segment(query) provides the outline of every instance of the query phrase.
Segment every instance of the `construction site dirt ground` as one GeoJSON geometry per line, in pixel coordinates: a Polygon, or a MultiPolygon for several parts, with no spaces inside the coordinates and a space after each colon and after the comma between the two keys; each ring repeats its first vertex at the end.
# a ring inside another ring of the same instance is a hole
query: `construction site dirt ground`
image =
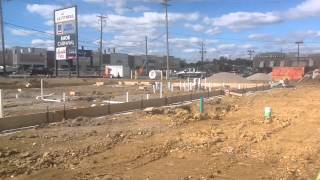
{"type": "MultiPolygon", "coordinates": [[[[0,89],[3,89],[4,105],[4,112],[5,116],[11,116],[45,112],[48,110],[51,111],[73,108],[96,106],[104,105],[108,104],[108,101],[121,102],[126,102],[126,93],[129,92],[129,101],[139,101],[142,99],[146,100],[148,93],[150,99],[160,97],[158,90],[154,95],[152,85],[155,82],[144,80],[140,81],[136,80],[118,80],[85,78],[81,79],[71,78],[54,78],[44,79],[44,95],[51,95],[46,99],[61,99],[64,92],[68,101],[59,103],[55,102],[41,100],[40,98],[36,99],[37,95],[39,97],[41,93],[40,86],[40,78],[25,79],[10,79],[6,80],[0,78],[0,89]],[[97,86],[95,82],[102,82],[105,84],[97,86]],[[26,83],[30,83],[30,87],[25,87],[26,83]],[[69,92],[75,92],[76,94],[71,96],[69,92]],[[126,81],[129,84],[125,84],[126,81]]],[[[168,91],[164,83],[163,96],[174,96],[187,93],[189,92],[178,91],[177,86],[174,93],[168,91]]]]}
{"type": "Polygon", "coordinates": [[[241,97],[231,96],[206,100],[204,114],[199,114],[199,102],[195,102],[176,107],[168,107],[153,109],[147,112],[142,111],[96,118],[88,118],[82,117],[19,132],[0,136],[0,178],[19,179],[246,179],[315,179],[319,170],[320,158],[320,94],[318,85],[302,85],[295,88],[271,90],[241,97]],[[273,111],[272,121],[268,123],[263,119],[264,107],[272,107],[273,111]]]}

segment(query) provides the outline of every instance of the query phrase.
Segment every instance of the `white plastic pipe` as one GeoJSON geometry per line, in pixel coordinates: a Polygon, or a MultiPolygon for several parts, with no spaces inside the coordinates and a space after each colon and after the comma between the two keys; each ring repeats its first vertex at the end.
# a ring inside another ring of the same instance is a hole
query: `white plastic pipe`
{"type": "Polygon", "coordinates": [[[162,98],[163,94],[163,93],[162,90],[163,92],[162,85],[162,81],[160,84],[160,98],[162,98]]]}
{"type": "Polygon", "coordinates": [[[207,79],[205,77],[204,88],[205,89],[207,89],[207,79]]]}
{"type": "Polygon", "coordinates": [[[0,91],[0,118],[3,118],[4,117],[3,106],[3,93],[2,95],[3,92],[1,88],[0,91]]]}
{"type": "Polygon", "coordinates": [[[52,99],[48,99],[42,98],[43,101],[50,102],[61,102],[61,99],[56,99],[58,100],[52,99]]]}
{"type": "Polygon", "coordinates": [[[129,92],[126,92],[126,102],[129,102],[129,92]]]}
{"type": "Polygon", "coordinates": [[[66,94],[67,93],[63,92],[62,97],[62,101],[65,102],[66,100],[66,94]]]}
{"type": "Polygon", "coordinates": [[[156,89],[155,85],[151,86],[153,87],[153,93],[155,94],[156,93],[156,89]]]}
{"type": "Polygon", "coordinates": [[[147,96],[147,100],[149,100],[149,94],[145,95],[147,96]]]}
{"type": "Polygon", "coordinates": [[[115,104],[122,104],[124,102],[116,101],[103,101],[104,103],[115,104]]]}
{"type": "Polygon", "coordinates": [[[43,90],[43,80],[42,78],[40,82],[41,84],[41,96],[40,94],[42,100],[43,98],[44,93],[43,90]]]}

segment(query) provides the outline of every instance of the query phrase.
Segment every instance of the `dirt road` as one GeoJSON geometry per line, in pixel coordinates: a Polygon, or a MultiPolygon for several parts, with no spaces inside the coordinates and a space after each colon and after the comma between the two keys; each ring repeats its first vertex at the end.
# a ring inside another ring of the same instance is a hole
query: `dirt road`
{"type": "Polygon", "coordinates": [[[155,109],[150,112],[142,112],[91,119],[80,117],[76,119],[0,137],[0,178],[33,179],[291,179],[315,179],[319,170],[320,158],[320,121],[320,99],[319,86],[302,86],[295,89],[274,90],[243,97],[225,97],[221,99],[206,100],[205,109],[208,114],[198,115],[198,102],[180,107],[174,107],[155,109]],[[272,122],[266,123],[263,117],[263,111],[266,106],[272,107],[274,112],[272,122]]]}

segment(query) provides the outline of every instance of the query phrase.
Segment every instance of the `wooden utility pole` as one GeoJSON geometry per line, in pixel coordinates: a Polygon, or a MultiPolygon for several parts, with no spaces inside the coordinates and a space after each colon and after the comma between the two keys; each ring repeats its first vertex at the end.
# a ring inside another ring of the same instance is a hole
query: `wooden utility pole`
{"type": "Polygon", "coordinates": [[[145,63],[146,67],[146,72],[148,76],[148,38],[146,35],[145,40],[145,61],[146,65],[145,63]]]}
{"type": "Polygon", "coordinates": [[[0,0],[0,21],[1,29],[0,27],[1,33],[1,39],[2,53],[3,69],[3,73],[6,74],[6,57],[5,46],[4,31],[3,15],[3,13],[2,0],[0,0]]]}
{"type": "Polygon", "coordinates": [[[102,43],[103,39],[103,20],[107,18],[106,16],[101,15],[97,17],[100,19],[100,42],[99,57],[99,77],[103,76],[102,75],[102,71],[101,73],[102,68],[101,65],[102,67],[103,52],[102,47],[103,49],[103,41],[102,43]]]}
{"type": "Polygon", "coordinates": [[[169,34],[168,19],[168,9],[169,3],[168,5],[169,0],[163,0],[163,1],[162,5],[163,4],[165,8],[165,12],[166,28],[166,44],[167,54],[166,61],[167,59],[166,65],[167,63],[166,74],[166,78],[168,81],[169,77],[169,69],[170,71],[169,64],[169,34]]]}
{"type": "Polygon", "coordinates": [[[203,70],[204,59],[204,55],[207,51],[205,49],[205,45],[203,41],[201,43],[201,48],[200,46],[201,50],[200,49],[201,57],[201,69],[203,70]]]}
{"type": "Polygon", "coordinates": [[[255,51],[250,49],[249,51],[248,49],[248,55],[250,56],[250,60],[253,60],[253,56],[255,52],[255,51]]]}
{"type": "Polygon", "coordinates": [[[297,61],[299,67],[300,57],[300,44],[303,44],[303,41],[298,41],[294,43],[298,45],[297,59],[298,63],[297,61]]]}

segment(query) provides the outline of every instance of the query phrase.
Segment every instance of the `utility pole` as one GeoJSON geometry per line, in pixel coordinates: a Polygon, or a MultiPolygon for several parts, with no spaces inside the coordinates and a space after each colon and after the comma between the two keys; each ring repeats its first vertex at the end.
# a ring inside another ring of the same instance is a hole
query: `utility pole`
{"type": "Polygon", "coordinates": [[[248,49],[248,55],[250,56],[250,60],[253,60],[253,56],[255,52],[255,51],[250,49],[249,51],[248,49]]]}
{"type": "Polygon", "coordinates": [[[168,19],[168,9],[169,3],[168,5],[169,0],[163,0],[163,3],[162,3],[165,8],[165,12],[166,26],[166,43],[167,55],[166,59],[167,57],[167,62],[166,77],[167,81],[169,78],[169,34],[168,19]]]}
{"type": "Polygon", "coordinates": [[[146,67],[146,73],[148,73],[148,38],[146,35],[145,40],[145,62],[146,64],[145,63],[146,67]]]}
{"type": "Polygon", "coordinates": [[[201,68],[203,71],[204,58],[204,54],[208,51],[205,51],[205,46],[203,40],[201,43],[201,48],[200,46],[201,50],[200,49],[201,57],[201,68]]]}
{"type": "Polygon", "coordinates": [[[4,33],[4,29],[3,25],[4,27],[3,18],[3,13],[2,0],[0,0],[0,17],[1,33],[2,53],[3,69],[3,73],[6,74],[6,59],[5,44],[4,33]]]}
{"type": "Polygon", "coordinates": [[[101,15],[96,17],[100,18],[100,45],[99,54],[100,52],[99,57],[99,77],[103,76],[102,75],[101,71],[102,69],[102,60],[103,56],[102,52],[103,44],[102,39],[103,41],[103,20],[107,18],[108,17],[104,16],[101,13],[101,15]]]}
{"type": "Polygon", "coordinates": [[[297,63],[299,67],[300,57],[300,44],[303,44],[303,41],[298,41],[294,43],[298,45],[298,51],[297,54],[298,52],[297,57],[297,63]]]}

